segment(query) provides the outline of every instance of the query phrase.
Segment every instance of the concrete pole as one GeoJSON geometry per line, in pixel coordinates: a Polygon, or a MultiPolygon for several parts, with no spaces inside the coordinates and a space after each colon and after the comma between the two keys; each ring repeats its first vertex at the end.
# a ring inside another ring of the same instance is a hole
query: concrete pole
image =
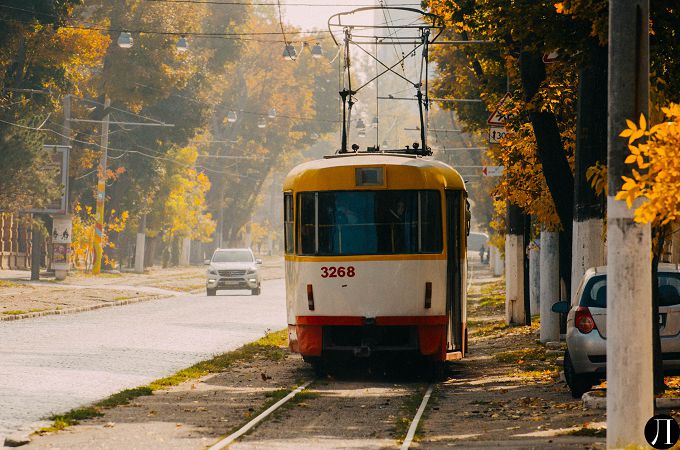
{"type": "Polygon", "coordinates": [[[98,169],[98,178],[96,204],[96,217],[94,243],[95,251],[95,258],[92,273],[96,275],[101,272],[101,266],[103,251],[104,222],[105,206],[105,195],[107,162],[108,137],[109,129],[109,115],[108,111],[110,104],[110,99],[105,98],[104,106],[105,114],[102,123],[101,145],[102,153],[98,169]]]}
{"type": "Polygon", "coordinates": [[[631,171],[624,161],[628,152],[626,139],[618,136],[626,126],[626,118],[638,122],[641,112],[648,118],[649,86],[649,0],[617,0],[609,3],[609,79],[608,83],[609,103],[608,137],[607,258],[608,263],[607,281],[607,448],[647,447],[644,432],[645,423],[654,415],[652,344],[651,257],[651,233],[649,225],[633,222],[633,209],[628,209],[625,202],[614,200],[622,185],[622,177],[631,171]]]}
{"type": "Polygon", "coordinates": [[[189,266],[190,264],[191,242],[191,238],[185,236],[182,240],[180,256],[179,261],[180,266],[189,266]]]}
{"type": "Polygon", "coordinates": [[[529,260],[530,271],[529,275],[530,279],[530,311],[532,315],[539,314],[540,302],[540,254],[539,243],[534,241],[533,245],[530,247],[529,260]]]}
{"type": "Polygon", "coordinates": [[[552,312],[551,308],[554,303],[561,300],[560,293],[559,252],[559,233],[542,230],[540,238],[540,341],[544,343],[551,341],[559,341],[560,336],[559,321],[559,314],[552,312]]]}
{"type": "MultiPolygon", "coordinates": [[[[63,122],[62,144],[66,146],[71,146],[71,94],[66,94],[63,98],[62,103],[64,119],[63,122]]],[[[60,264],[55,264],[55,278],[58,280],[65,280],[70,269],[70,252],[66,258],[66,262],[64,265],[60,264]]],[[[70,212],[69,189],[66,187],[66,216],[71,220],[70,212]]],[[[67,185],[68,183],[68,175],[67,177],[67,185]]],[[[68,246],[70,249],[70,242],[68,246]]],[[[70,151],[69,153],[69,159],[70,157],[70,151]]]]}
{"type": "Polygon", "coordinates": [[[506,300],[505,304],[506,322],[509,325],[517,325],[524,324],[525,319],[524,296],[524,224],[523,215],[521,209],[509,203],[508,208],[508,232],[506,235],[505,250],[506,262],[506,300]]]}
{"type": "Polygon", "coordinates": [[[134,268],[135,272],[140,274],[144,272],[145,239],[146,219],[146,213],[142,218],[139,225],[138,232],[136,237],[135,258],[135,266],[134,268]]]}

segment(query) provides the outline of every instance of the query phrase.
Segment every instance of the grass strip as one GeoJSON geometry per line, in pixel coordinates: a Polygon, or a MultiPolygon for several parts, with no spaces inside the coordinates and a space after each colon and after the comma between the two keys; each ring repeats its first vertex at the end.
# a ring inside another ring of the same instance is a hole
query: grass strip
{"type": "MultiPolygon", "coordinates": [[[[257,357],[274,361],[283,360],[287,355],[287,329],[271,333],[266,333],[264,337],[230,352],[224,353],[181,370],[174,374],[154,381],[147,385],[121,391],[110,396],[88,407],[73,409],[63,414],[52,415],[48,419],[53,421],[53,425],[39,429],[38,434],[59,431],[69,426],[78,424],[80,421],[102,416],[101,410],[127,404],[137,397],[152,395],[154,391],[181,384],[186,381],[199,378],[209,374],[223,372],[236,363],[253,359],[257,357]]],[[[281,397],[286,396],[285,392],[281,397]]]]}

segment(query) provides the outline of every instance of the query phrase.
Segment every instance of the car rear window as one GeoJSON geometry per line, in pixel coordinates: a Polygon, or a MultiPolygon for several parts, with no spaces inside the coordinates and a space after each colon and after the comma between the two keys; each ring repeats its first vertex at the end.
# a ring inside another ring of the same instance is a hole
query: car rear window
{"type": "MultiPolygon", "coordinates": [[[[658,276],[659,284],[659,306],[671,306],[680,304],[680,273],[660,272],[658,276]]],[[[590,307],[606,308],[606,292],[607,288],[606,283],[606,275],[599,275],[591,278],[585,286],[581,300],[580,305],[590,307]]]]}

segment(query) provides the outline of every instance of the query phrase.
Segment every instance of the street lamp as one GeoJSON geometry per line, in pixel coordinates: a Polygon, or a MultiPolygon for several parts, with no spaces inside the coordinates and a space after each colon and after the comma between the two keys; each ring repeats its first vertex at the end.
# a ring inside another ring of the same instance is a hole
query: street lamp
{"type": "Polygon", "coordinates": [[[323,51],[319,43],[316,43],[311,49],[312,58],[319,59],[323,56],[323,51]]]}
{"type": "Polygon", "coordinates": [[[176,45],[176,49],[177,51],[182,53],[186,52],[189,48],[188,42],[184,36],[181,36],[176,45]]]}
{"type": "Polygon", "coordinates": [[[130,32],[124,32],[121,32],[117,41],[117,45],[121,48],[127,49],[132,47],[133,45],[133,40],[132,36],[130,32]]]}
{"type": "Polygon", "coordinates": [[[286,44],[283,52],[282,56],[285,60],[289,60],[292,61],[296,59],[297,53],[293,45],[291,44],[286,44]]]}

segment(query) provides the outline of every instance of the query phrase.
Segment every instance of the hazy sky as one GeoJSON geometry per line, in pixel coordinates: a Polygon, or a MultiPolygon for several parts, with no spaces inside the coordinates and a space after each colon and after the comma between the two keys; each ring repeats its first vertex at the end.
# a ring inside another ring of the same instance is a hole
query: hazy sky
{"type": "MultiPolygon", "coordinates": [[[[287,5],[283,8],[284,16],[284,21],[291,24],[306,30],[315,28],[326,30],[328,18],[332,15],[341,12],[351,11],[356,8],[364,6],[380,6],[378,0],[281,0],[282,5],[287,5]],[[308,6],[310,5],[319,5],[317,6],[308,6]]],[[[418,8],[418,2],[413,0],[384,0],[383,4],[388,5],[407,4],[411,7],[418,8]]]]}

